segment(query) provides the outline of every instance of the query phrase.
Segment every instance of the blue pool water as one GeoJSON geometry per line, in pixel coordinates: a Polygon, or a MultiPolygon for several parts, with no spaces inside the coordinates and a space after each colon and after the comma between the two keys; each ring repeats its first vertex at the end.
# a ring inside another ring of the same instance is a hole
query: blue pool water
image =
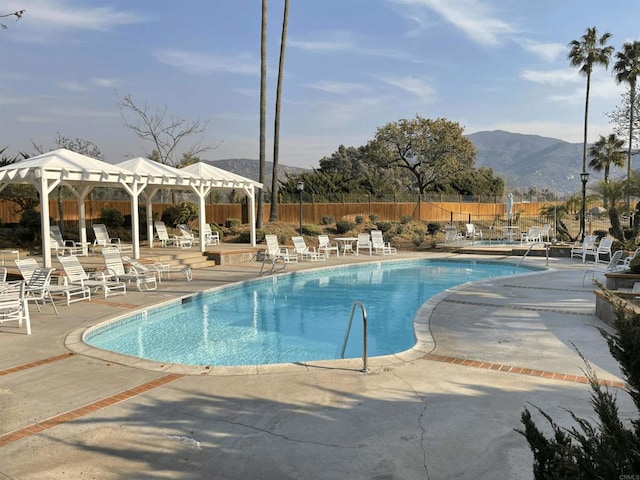
{"type": "MultiPolygon", "coordinates": [[[[514,274],[514,266],[477,262],[423,261],[393,262],[302,272],[259,279],[201,294],[128,317],[95,329],[87,335],[86,342],[95,347],[162,362],[196,365],[229,366],[298,362],[339,358],[353,302],[359,300],[365,305],[368,315],[368,354],[374,356],[396,353],[414,346],[413,319],[420,306],[431,297],[450,287],[471,281],[514,274]]],[[[356,314],[345,358],[362,356],[362,316],[356,314]]],[[[515,273],[524,273],[526,269],[518,269],[515,273]]]]}

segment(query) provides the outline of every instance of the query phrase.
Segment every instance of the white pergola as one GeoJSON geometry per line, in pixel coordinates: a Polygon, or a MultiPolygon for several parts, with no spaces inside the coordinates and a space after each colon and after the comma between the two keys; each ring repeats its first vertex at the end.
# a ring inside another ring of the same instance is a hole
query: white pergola
{"type": "MultiPolygon", "coordinates": [[[[262,184],[201,162],[194,165],[201,165],[192,172],[189,167],[179,169],[144,158],[139,157],[116,164],[118,166],[147,176],[147,185],[143,190],[147,200],[146,214],[149,245],[152,246],[153,232],[152,207],[151,199],[160,189],[172,189],[193,191],[199,199],[199,232],[204,231],[204,224],[207,223],[206,216],[205,200],[210,191],[217,188],[242,188],[252,200],[250,211],[251,219],[251,238],[252,246],[256,246],[254,195],[254,186],[258,185],[260,189],[262,184]]],[[[199,244],[200,251],[204,252],[206,248],[204,236],[200,235],[199,244]]]]}
{"type": "Polygon", "coordinates": [[[121,187],[127,192],[131,199],[133,254],[136,259],[140,257],[138,206],[138,197],[147,185],[148,180],[146,174],[134,172],[66,149],[59,149],[0,168],[0,191],[10,184],[30,184],[36,188],[40,196],[43,263],[46,268],[51,268],[51,247],[49,217],[49,195],[58,185],[68,186],[78,200],[79,236],[82,243],[87,241],[85,210],[84,202],[94,187],[121,187]]]}
{"type": "MultiPolygon", "coordinates": [[[[252,246],[256,246],[255,214],[255,188],[262,189],[263,185],[260,183],[242,176],[232,173],[203,162],[198,162],[180,169],[197,176],[209,183],[209,190],[199,196],[201,213],[205,211],[205,197],[211,189],[240,189],[244,191],[249,201],[249,206],[250,238],[252,246]]],[[[200,224],[200,231],[202,231],[206,220],[203,213],[199,218],[200,224]]],[[[203,241],[201,237],[201,249],[203,241]]]]}

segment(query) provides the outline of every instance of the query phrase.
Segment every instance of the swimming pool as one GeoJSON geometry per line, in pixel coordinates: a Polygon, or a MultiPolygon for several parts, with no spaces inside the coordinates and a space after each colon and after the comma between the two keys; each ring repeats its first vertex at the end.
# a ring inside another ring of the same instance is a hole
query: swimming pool
{"type": "MultiPolygon", "coordinates": [[[[405,351],[414,345],[413,319],[421,305],[433,296],[451,287],[467,282],[529,271],[523,268],[515,270],[513,265],[476,261],[470,262],[422,260],[418,261],[393,261],[292,273],[253,280],[199,294],[135,314],[89,330],[84,339],[90,346],[159,362],[210,366],[258,365],[333,359],[339,358],[347,324],[354,300],[361,301],[366,307],[368,315],[368,340],[370,357],[405,351]]],[[[362,356],[362,322],[354,320],[345,358],[362,356]]]]}

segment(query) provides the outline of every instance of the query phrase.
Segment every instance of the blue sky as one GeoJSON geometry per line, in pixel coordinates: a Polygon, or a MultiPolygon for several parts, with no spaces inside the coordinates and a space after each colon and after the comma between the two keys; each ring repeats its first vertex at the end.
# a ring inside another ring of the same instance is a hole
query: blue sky
{"type": "MultiPolygon", "coordinates": [[[[553,0],[291,0],[281,119],[280,163],[307,168],[318,165],[318,160],[336,151],[339,145],[361,146],[374,137],[377,127],[417,114],[429,118],[443,117],[460,123],[467,133],[495,129],[554,137],[573,142],[582,142],[585,81],[567,62],[567,44],[592,26],[614,35],[609,43],[617,49],[625,42],[640,39],[640,1],[553,0]]],[[[125,127],[115,96],[130,94],[139,105],[147,105],[152,111],[165,108],[175,117],[208,122],[204,136],[192,140],[220,146],[200,156],[204,159],[259,158],[260,0],[128,0],[118,1],[46,0],[3,0],[0,14],[26,8],[25,17],[16,23],[12,18],[2,19],[9,29],[0,31],[3,69],[0,73],[0,148],[7,145],[9,154],[24,150],[33,153],[32,142],[52,149],[57,135],[94,141],[110,163],[147,154],[152,149],[125,127]]],[[[589,142],[613,130],[605,114],[619,104],[624,87],[615,84],[610,71],[599,69],[594,72],[590,99],[589,142]]],[[[268,0],[268,66],[267,160],[272,161],[273,118],[283,4],[283,0],[268,0]]]]}

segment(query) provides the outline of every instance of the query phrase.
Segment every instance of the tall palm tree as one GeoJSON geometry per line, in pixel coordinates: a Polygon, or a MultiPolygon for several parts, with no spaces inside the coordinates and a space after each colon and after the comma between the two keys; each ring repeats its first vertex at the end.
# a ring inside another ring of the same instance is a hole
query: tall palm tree
{"type": "Polygon", "coordinates": [[[607,137],[600,135],[599,140],[592,145],[589,149],[589,155],[591,159],[589,163],[590,168],[597,172],[605,171],[603,181],[608,184],[610,168],[612,165],[623,169],[625,165],[625,155],[622,149],[624,145],[624,140],[617,137],[614,132],[607,137]]]}
{"type": "Polygon", "coordinates": [[[637,80],[640,73],[640,41],[624,42],[623,50],[616,53],[616,61],[613,67],[613,71],[614,77],[617,83],[628,83],[630,92],[629,127],[627,170],[627,181],[630,182],[631,178],[631,168],[633,135],[634,110],[636,94],[637,80]]]}
{"type": "Polygon", "coordinates": [[[280,114],[281,107],[282,85],[284,70],[284,66],[286,43],[288,24],[289,0],[285,0],[284,5],[283,22],[282,29],[279,64],[277,85],[276,98],[274,128],[274,149],[273,162],[272,185],[270,215],[270,221],[277,221],[278,214],[277,209],[278,185],[278,170],[279,148],[280,114]]]}
{"type": "MultiPolygon", "coordinates": [[[[574,40],[569,43],[570,50],[568,57],[571,67],[578,67],[581,74],[585,75],[587,80],[586,85],[584,124],[583,149],[583,161],[582,172],[586,172],[587,149],[588,115],[591,76],[594,66],[600,65],[608,68],[609,63],[614,50],[613,46],[605,46],[607,42],[612,35],[608,32],[599,37],[598,36],[597,28],[595,26],[587,29],[579,40],[574,40]]],[[[584,211],[585,184],[583,182],[583,200],[582,213],[580,217],[580,229],[581,235],[584,235],[585,228],[584,211]]]]}
{"type": "MultiPolygon", "coordinates": [[[[266,151],[266,104],[267,82],[267,0],[262,0],[261,33],[261,70],[260,93],[260,111],[259,170],[259,182],[264,185],[265,179],[266,151]]],[[[263,208],[264,200],[261,188],[258,193],[258,198],[256,222],[256,228],[262,228],[263,208]]]]}

